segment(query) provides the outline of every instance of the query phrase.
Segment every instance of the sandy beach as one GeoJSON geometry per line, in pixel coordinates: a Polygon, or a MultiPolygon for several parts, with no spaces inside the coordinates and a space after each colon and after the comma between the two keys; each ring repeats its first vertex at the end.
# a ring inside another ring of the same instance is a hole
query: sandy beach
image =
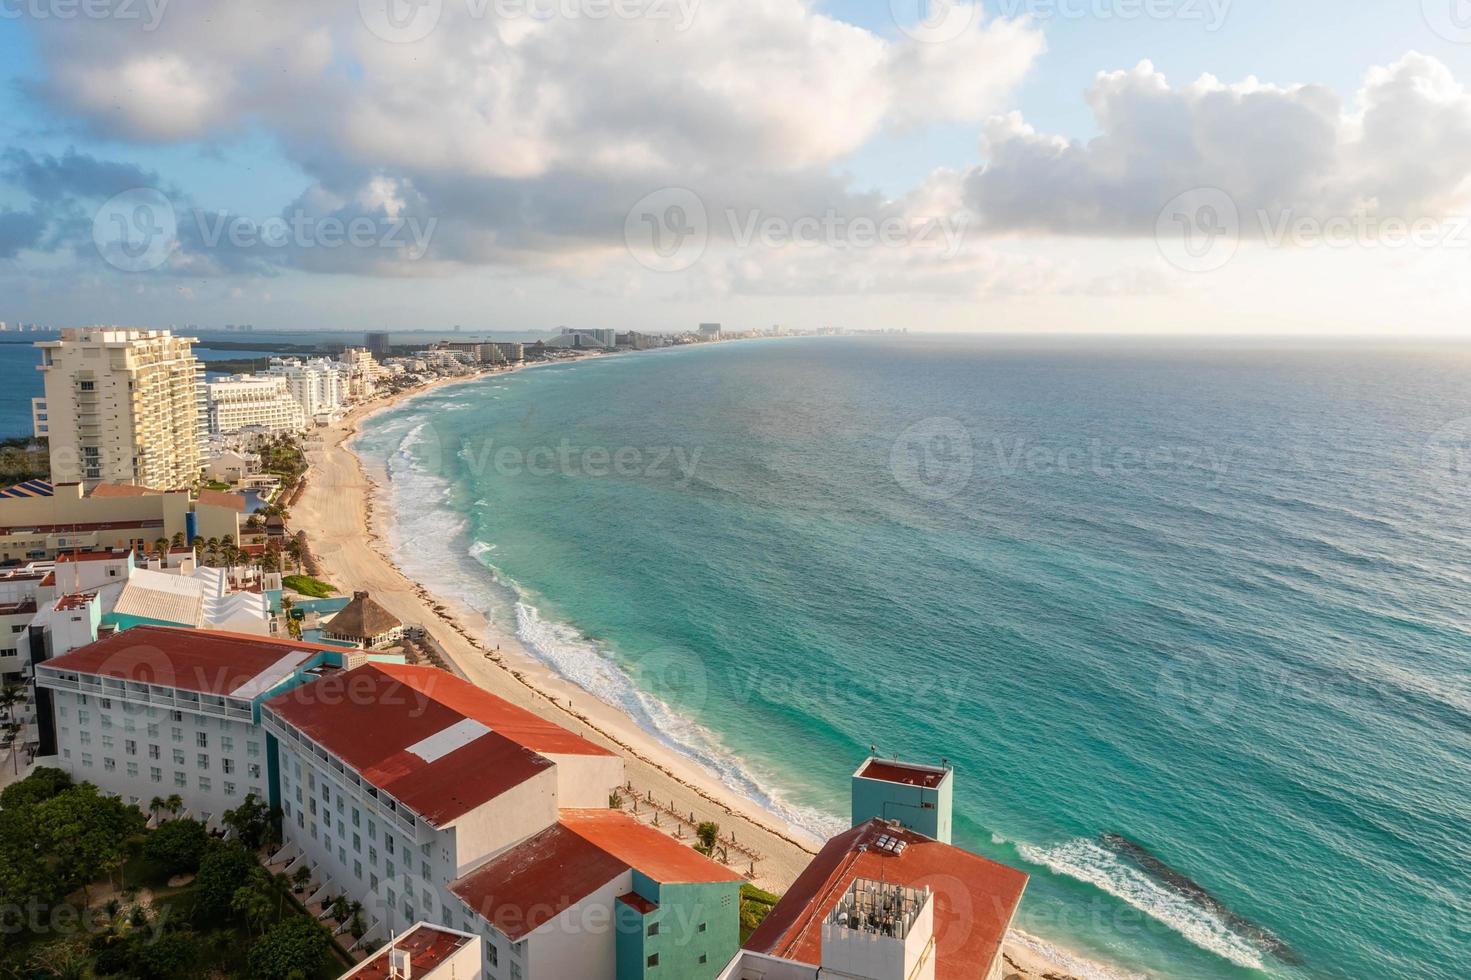
{"type": "MultiPolygon", "coordinates": [[[[342,591],[365,590],[403,622],[427,628],[463,674],[481,687],[622,753],[628,778],[641,801],[638,812],[672,830],[673,812],[719,823],[723,839],[736,835],[729,861],[760,887],[782,893],[800,872],[821,844],[734,793],[694,763],[666,747],[619,710],[561,678],[529,653],[509,626],[489,623],[479,611],[431,593],[402,573],[392,560],[385,535],[392,517],[378,500],[376,481],[384,478],[371,461],[365,466],[349,445],[363,419],[430,390],[482,379],[451,379],[362,405],[332,426],[315,430],[307,439],[308,472],[305,490],[290,512],[291,531],[305,531],[322,576],[342,591]]],[[[1066,966],[1046,959],[1021,942],[1007,943],[1005,977],[1023,980],[1072,980],[1066,966]]]]}

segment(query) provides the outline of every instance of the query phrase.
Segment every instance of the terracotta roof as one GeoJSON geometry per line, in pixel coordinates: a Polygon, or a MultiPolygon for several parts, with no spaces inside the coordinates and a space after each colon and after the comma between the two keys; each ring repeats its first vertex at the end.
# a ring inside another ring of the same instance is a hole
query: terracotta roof
{"type": "Polygon", "coordinates": [[[605,750],[534,716],[454,676],[434,668],[374,663],[287,692],[268,703],[269,709],[354,768],[361,776],[436,826],[444,826],[555,765],[539,753],[538,745],[556,745],[565,754],[609,754],[605,750]]]}
{"type": "Polygon", "coordinates": [[[680,842],[618,810],[562,810],[560,822],[580,836],[661,884],[674,884],[704,882],[739,882],[744,880],[740,874],[698,853],[689,844],[680,842]]]}
{"type": "Polygon", "coordinates": [[[996,959],[1029,877],[1024,873],[875,818],[832,839],[812,861],[744,945],[747,950],[818,966],[821,962],[821,925],[856,877],[933,890],[935,903],[936,980],[967,980],[984,975],[996,959]],[[888,853],[873,846],[885,834],[907,844],[900,854],[888,853]]]}
{"type": "MultiPolygon", "coordinates": [[[[473,941],[473,937],[420,922],[408,932],[397,937],[393,944],[395,949],[409,952],[412,977],[425,977],[454,953],[473,941]]],[[[391,979],[389,949],[386,945],[380,951],[343,976],[342,980],[387,980],[391,979]]]]}
{"type": "Polygon", "coordinates": [[[252,698],[290,674],[291,670],[325,650],[340,653],[340,649],[315,644],[275,640],[249,634],[152,626],[140,626],[117,633],[44,663],[44,668],[98,675],[217,695],[252,698]]]}
{"type": "Polygon", "coordinates": [[[57,556],[56,563],[107,561],[114,561],[123,560],[129,557],[130,551],[95,551],[93,552],[82,552],[78,553],[64,552],[57,556]]]}
{"type": "Polygon", "coordinates": [[[108,484],[104,483],[94,487],[87,496],[98,498],[137,497],[162,494],[163,491],[132,484],[108,484]]]}
{"type": "Polygon", "coordinates": [[[863,769],[859,775],[863,778],[928,788],[937,788],[943,781],[946,773],[931,768],[872,760],[863,769]]]}
{"type": "Polygon", "coordinates": [[[661,883],[740,882],[742,876],[694,851],[691,847],[647,826],[619,810],[564,810],[558,823],[505,852],[454,883],[450,889],[472,910],[512,940],[519,940],[632,868],[661,883]]]}
{"type": "Polygon", "coordinates": [[[326,628],[331,634],[367,641],[400,627],[402,623],[365,592],[354,593],[354,598],[326,623],[326,628]]]}
{"type": "Polygon", "coordinates": [[[573,755],[610,756],[614,753],[552,722],[489,693],[475,685],[437,668],[389,663],[374,664],[379,671],[467,717],[477,720],[528,749],[547,755],[573,755]]]}
{"type": "Polygon", "coordinates": [[[197,502],[203,504],[231,509],[241,513],[245,512],[247,502],[244,496],[237,494],[207,489],[203,489],[198,492],[197,502]]]}
{"type": "Polygon", "coordinates": [[[628,866],[559,823],[508,850],[452,884],[450,889],[475,913],[513,941],[521,939],[627,871],[628,866]]]}

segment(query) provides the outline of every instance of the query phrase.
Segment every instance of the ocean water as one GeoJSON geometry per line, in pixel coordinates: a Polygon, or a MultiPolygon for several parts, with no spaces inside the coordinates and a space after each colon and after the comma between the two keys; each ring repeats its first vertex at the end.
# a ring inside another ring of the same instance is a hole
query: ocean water
{"type": "Polygon", "coordinates": [[[668,351],[541,368],[435,392],[372,419],[357,448],[388,467],[398,561],[429,588],[455,594],[517,629],[542,658],[797,826],[820,836],[844,826],[849,775],[868,750],[955,765],[957,842],[1033,875],[1018,925],[1027,942],[1060,946],[1108,967],[1098,975],[1197,978],[1459,978],[1471,962],[1471,548],[1471,354],[1466,350],[1275,349],[901,337],[774,340],[668,351]]]}

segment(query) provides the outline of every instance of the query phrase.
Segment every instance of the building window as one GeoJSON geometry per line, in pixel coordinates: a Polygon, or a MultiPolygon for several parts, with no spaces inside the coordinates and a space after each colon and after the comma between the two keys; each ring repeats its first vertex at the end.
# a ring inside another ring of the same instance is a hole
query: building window
{"type": "Polygon", "coordinates": [[[185,766],[185,755],[183,751],[175,748],[172,752],[172,761],[175,766],[185,766]]]}
{"type": "Polygon", "coordinates": [[[210,778],[202,776],[198,778],[198,786],[201,792],[209,792],[212,790],[212,786],[210,778]]]}
{"type": "Polygon", "coordinates": [[[162,770],[157,767],[150,767],[150,778],[153,783],[161,783],[162,779],[162,770]]]}
{"type": "Polygon", "coordinates": [[[232,782],[223,782],[223,790],[225,795],[232,797],[236,795],[236,785],[232,782]]]}
{"type": "Polygon", "coordinates": [[[126,765],[126,772],[128,777],[135,778],[139,776],[139,765],[134,762],[128,762],[126,765]]]}
{"type": "Polygon", "coordinates": [[[112,736],[104,735],[101,739],[101,745],[106,750],[112,750],[115,744],[112,736]]]}
{"type": "MultiPolygon", "coordinates": [[[[84,745],[90,745],[92,741],[92,735],[90,731],[84,731],[79,732],[80,743],[84,745]]],[[[63,729],[64,734],[67,733],[67,729],[63,729]]]]}
{"type": "Polygon", "coordinates": [[[208,748],[208,737],[207,732],[196,732],[196,743],[197,747],[204,748],[208,748]]]}
{"type": "Polygon", "coordinates": [[[182,772],[174,772],[174,782],[177,787],[185,787],[187,784],[187,776],[182,772]]]}
{"type": "Polygon", "coordinates": [[[701,922],[698,927],[698,932],[702,933],[706,932],[706,925],[708,924],[701,922]]]}
{"type": "Polygon", "coordinates": [[[183,732],[182,728],[176,727],[171,727],[171,737],[173,742],[182,742],[183,738],[183,732]]]}
{"type": "Polygon", "coordinates": [[[204,753],[199,753],[196,760],[197,768],[204,770],[209,769],[209,756],[204,753]]]}
{"type": "Polygon", "coordinates": [[[659,953],[655,953],[648,956],[647,961],[647,967],[657,967],[659,964],[659,953]]]}
{"type": "Polygon", "coordinates": [[[115,764],[115,760],[111,758],[104,758],[104,771],[115,771],[116,766],[115,764]]]}
{"type": "MultiPolygon", "coordinates": [[[[260,753],[259,743],[255,741],[247,741],[246,745],[247,749],[247,755],[250,757],[258,757],[260,753]]],[[[298,779],[299,777],[299,766],[298,768],[298,779]]]]}
{"type": "Polygon", "coordinates": [[[234,772],[234,760],[227,757],[222,759],[222,771],[226,774],[230,774],[234,772]]]}
{"type": "Polygon", "coordinates": [[[148,747],[148,757],[152,760],[159,760],[161,755],[160,748],[157,744],[150,744],[148,747]]]}
{"type": "Polygon", "coordinates": [[[656,937],[659,933],[659,922],[652,922],[647,926],[646,933],[647,937],[656,937]]]}
{"type": "Polygon", "coordinates": [[[253,778],[259,778],[261,774],[261,768],[259,764],[253,763],[248,765],[247,769],[249,775],[253,778]]]}
{"type": "Polygon", "coordinates": [[[135,740],[131,739],[127,739],[125,742],[125,751],[127,755],[133,756],[137,756],[137,744],[135,740]]]}
{"type": "Polygon", "coordinates": [[[234,752],[233,737],[222,736],[220,746],[223,752],[234,752]]]}
{"type": "Polygon", "coordinates": [[[93,757],[88,753],[82,753],[81,756],[82,766],[89,768],[93,767],[93,757]]]}

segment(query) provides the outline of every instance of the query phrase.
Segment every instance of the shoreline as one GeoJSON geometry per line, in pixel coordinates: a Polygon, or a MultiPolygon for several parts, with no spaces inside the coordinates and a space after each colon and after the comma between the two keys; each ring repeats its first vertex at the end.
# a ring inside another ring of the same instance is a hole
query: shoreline
{"type": "MultiPolygon", "coordinates": [[[[532,367],[439,381],[362,404],[328,427],[312,430],[305,444],[309,464],[305,488],[289,517],[292,531],[304,531],[322,577],[344,591],[366,589],[402,622],[428,627],[453,665],[473,683],[616,751],[625,759],[626,778],[639,798],[641,817],[656,812],[645,800],[647,793],[657,804],[667,830],[671,811],[719,822],[722,835],[736,836],[730,865],[740,871],[754,870],[753,885],[783,893],[823,843],[737,793],[691,759],[669,747],[621,710],[566,680],[529,651],[511,624],[492,623],[479,611],[459,601],[434,594],[399,569],[386,536],[394,518],[381,484],[351,446],[364,421],[430,392],[487,380],[532,367]]],[[[1058,949],[1055,960],[1034,948],[1045,941],[1011,935],[1004,946],[1006,980],[1077,980],[1070,970],[1083,960],[1058,949]]]]}

